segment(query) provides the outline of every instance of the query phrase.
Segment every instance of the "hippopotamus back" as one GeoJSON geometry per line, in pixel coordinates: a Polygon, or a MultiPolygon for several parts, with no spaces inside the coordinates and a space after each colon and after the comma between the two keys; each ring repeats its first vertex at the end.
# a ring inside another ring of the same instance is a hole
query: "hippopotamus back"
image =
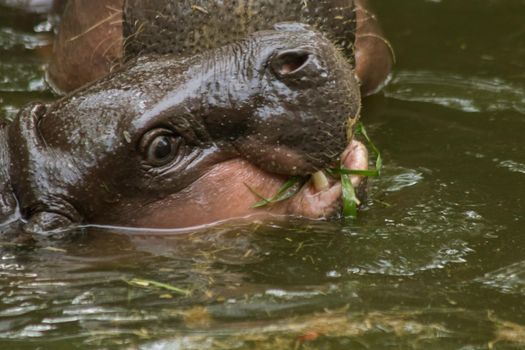
{"type": "Polygon", "coordinates": [[[123,30],[125,41],[125,57],[133,57],[147,53],[166,53],[191,54],[222,46],[239,40],[256,31],[271,29],[274,24],[281,22],[295,22],[308,23],[324,34],[345,52],[346,57],[353,62],[356,22],[354,0],[126,0],[124,4],[124,13],[123,30]]]}

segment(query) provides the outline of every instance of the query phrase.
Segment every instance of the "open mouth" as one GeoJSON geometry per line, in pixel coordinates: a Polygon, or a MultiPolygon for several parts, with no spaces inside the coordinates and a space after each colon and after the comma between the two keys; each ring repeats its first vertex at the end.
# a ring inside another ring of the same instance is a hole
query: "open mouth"
{"type": "MultiPolygon", "coordinates": [[[[281,204],[276,204],[276,207],[285,206],[285,214],[313,219],[327,218],[340,215],[342,211],[345,187],[340,176],[336,176],[331,169],[325,169],[317,172],[308,178],[296,192],[290,192],[295,194],[281,204]]],[[[366,171],[368,168],[368,152],[366,147],[359,141],[353,140],[347,147],[341,156],[340,164],[334,164],[334,168],[349,169],[353,171],[366,171]]],[[[365,181],[365,177],[360,175],[350,175],[349,180],[352,189],[359,189],[364,186],[365,181]]],[[[277,208],[280,212],[283,208],[277,208]]],[[[263,200],[257,203],[264,203],[263,200]]]]}
{"type": "Polygon", "coordinates": [[[286,207],[287,214],[315,219],[331,217],[337,214],[347,219],[355,219],[357,215],[357,208],[366,194],[366,178],[379,176],[382,168],[382,160],[380,152],[371,140],[364,126],[359,121],[355,126],[354,135],[361,135],[370,147],[375,159],[375,165],[373,169],[368,170],[369,156],[368,149],[360,142],[353,139],[342,153],[337,164],[331,164],[331,167],[316,172],[307,177],[293,177],[286,182],[272,198],[266,198],[249,188],[261,200],[252,207],[257,208],[273,204],[292,198],[286,207]]]}
{"type": "MultiPolygon", "coordinates": [[[[265,198],[270,198],[281,189],[289,177],[268,172],[242,158],[235,158],[215,165],[205,174],[183,191],[172,195],[143,207],[142,215],[136,215],[130,224],[136,227],[163,228],[188,228],[238,218],[264,218],[270,216],[298,217],[310,219],[323,219],[341,215],[344,202],[343,197],[344,187],[341,182],[341,177],[329,173],[330,169],[317,173],[298,184],[293,194],[285,200],[274,202],[261,206],[255,205],[265,198]]],[[[368,151],[363,143],[353,140],[341,154],[339,167],[365,173],[368,168],[368,151]]],[[[358,191],[364,187],[366,177],[358,175],[348,175],[349,182],[358,191]]],[[[330,166],[338,167],[338,163],[330,166]]]]}

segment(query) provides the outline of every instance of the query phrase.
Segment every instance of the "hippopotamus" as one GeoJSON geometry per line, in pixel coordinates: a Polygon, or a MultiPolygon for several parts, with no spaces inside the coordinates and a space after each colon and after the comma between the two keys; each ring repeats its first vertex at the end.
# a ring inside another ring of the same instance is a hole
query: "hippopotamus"
{"type": "MultiPolygon", "coordinates": [[[[340,203],[341,183],[331,177],[327,186],[320,191],[307,181],[292,199],[262,208],[253,208],[259,194],[270,198],[290,175],[304,177],[340,163],[347,168],[367,169],[367,149],[352,137],[352,130],[359,115],[361,96],[354,68],[338,47],[322,33],[306,24],[287,22],[273,25],[271,29],[255,32],[238,41],[190,55],[170,54],[142,54],[101,79],[81,88],[51,104],[33,103],[22,109],[13,121],[0,129],[0,218],[4,221],[22,218],[25,231],[37,233],[63,230],[83,224],[111,225],[156,228],[176,228],[207,224],[235,217],[280,215],[289,215],[315,219],[337,214],[340,203]]],[[[352,184],[357,187],[362,182],[360,177],[352,176],[352,184]]]]}
{"type": "Polygon", "coordinates": [[[310,24],[325,35],[342,50],[351,64],[355,66],[355,73],[359,80],[362,95],[372,94],[381,86],[391,69],[393,58],[390,45],[384,37],[377,20],[366,0],[161,0],[98,0],[94,1],[68,0],[63,12],[48,73],[48,79],[55,90],[66,93],[107,74],[124,62],[141,54],[164,53],[193,54],[234,42],[253,32],[270,29],[276,22],[300,22],[310,24]]]}

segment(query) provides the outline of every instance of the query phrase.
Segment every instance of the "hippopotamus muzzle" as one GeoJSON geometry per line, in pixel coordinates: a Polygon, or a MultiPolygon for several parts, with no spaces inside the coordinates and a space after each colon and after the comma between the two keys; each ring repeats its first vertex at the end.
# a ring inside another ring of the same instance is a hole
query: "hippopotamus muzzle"
{"type": "MultiPolygon", "coordinates": [[[[77,224],[90,224],[164,228],[188,227],[249,215],[291,215],[317,219],[334,214],[338,209],[341,186],[334,178],[326,190],[317,191],[308,183],[291,200],[260,209],[251,207],[258,199],[254,192],[270,197],[290,175],[306,176],[333,165],[340,158],[346,167],[364,169],[367,165],[367,150],[358,142],[352,140],[352,127],[359,117],[360,93],[353,69],[334,45],[321,34],[305,25],[284,22],[267,31],[254,33],[242,41],[192,56],[145,56],[132,61],[116,72],[49,105],[35,103],[21,110],[15,120],[2,131],[7,152],[0,153],[0,159],[7,167],[2,193],[6,208],[4,216],[20,214],[29,232],[46,232],[65,229],[77,224]]],[[[357,185],[360,179],[356,177],[352,181],[357,185]]]]}

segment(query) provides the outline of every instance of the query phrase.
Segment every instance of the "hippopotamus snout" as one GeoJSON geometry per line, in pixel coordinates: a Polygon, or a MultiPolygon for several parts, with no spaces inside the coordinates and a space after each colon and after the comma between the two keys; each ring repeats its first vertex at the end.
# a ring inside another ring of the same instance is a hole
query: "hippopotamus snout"
{"type": "MultiPolygon", "coordinates": [[[[264,70],[261,88],[261,94],[257,99],[257,104],[251,114],[236,130],[244,130],[242,134],[238,134],[234,143],[237,149],[244,157],[263,169],[273,173],[292,175],[305,175],[326,167],[344,150],[348,142],[347,136],[357,118],[360,105],[360,96],[357,82],[350,65],[325,38],[315,32],[305,32],[305,28],[297,32],[297,24],[279,24],[278,29],[290,31],[290,36],[308,33],[310,37],[305,44],[305,38],[290,38],[288,45],[281,44],[275,45],[265,61],[257,63],[264,70]]],[[[209,128],[221,130],[220,126],[209,128]]]]}
{"type": "MultiPolygon", "coordinates": [[[[258,199],[251,190],[270,196],[288,175],[306,175],[331,165],[346,150],[357,149],[345,164],[366,166],[366,151],[356,146],[347,147],[360,107],[359,87],[352,68],[335,46],[321,34],[304,25],[285,23],[273,30],[254,33],[245,40],[193,56],[147,56],[139,58],[113,74],[48,106],[37,104],[22,110],[8,129],[11,183],[23,216],[28,220],[27,227],[32,231],[44,231],[78,223],[157,227],[183,227],[261,213],[251,205],[258,199]]],[[[279,214],[313,217],[325,216],[335,208],[340,189],[333,185],[329,193],[311,201],[307,190],[293,203],[261,210],[279,214]]]]}

